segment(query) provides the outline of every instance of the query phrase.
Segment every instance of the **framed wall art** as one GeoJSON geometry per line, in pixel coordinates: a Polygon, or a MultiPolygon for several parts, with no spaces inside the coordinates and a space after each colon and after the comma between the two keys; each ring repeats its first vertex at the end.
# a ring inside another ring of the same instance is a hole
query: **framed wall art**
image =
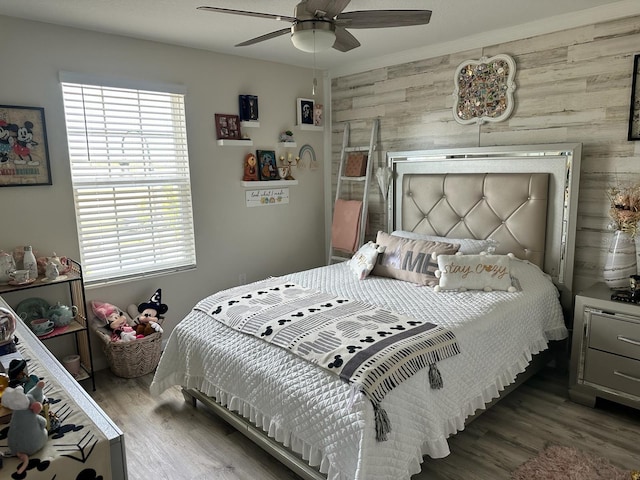
{"type": "Polygon", "coordinates": [[[640,89],[640,54],[634,56],[634,64],[632,78],[632,86],[631,95],[628,140],[640,140],[640,92],[637,90],[640,89]]]}
{"type": "Polygon", "coordinates": [[[52,185],[44,112],[44,108],[19,106],[0,105],[0,186],[21,186],[52,185]]]}
{"type": "Polygon", "coordinates": [[[271,150],[257,150],[256,154],[258,161],[260,180],[266,181],[271,180],[279,180],[278,168],[277,167],[275,151],[271,150]]]}
{"type": "Polygon", "coordinates": [[[259,121],[258,97],[254,95],[239,95],[239,103],[240,121],[259,121]]]}
{"type": "Polygon", "coordinates": [[[298,98],[297,101],[297,125],[314,125],[314,102],[312,99],[298,98]]]}
{"type": "Polygon", "coordinates": [[[216,134],[218,139],[229,139],[238,140],[242,139],[240,127],[240,120],[238,115],[224,114],[217,114],[216,112],[215,117],[216,134]]]}
{"type": "Polygon", "coordinates": [[[513,94],[516,88],[514,80],[516,68],[514,60],[509,55],[501,54],[489,58],[483,57],[478,60],[468,60],[461,63],[457,68],[454,75],[454,94],[453,115],[457,122],[463,124],[493,122],[499,122],[507,119],[511,114],[514,108],[513,94]]]}

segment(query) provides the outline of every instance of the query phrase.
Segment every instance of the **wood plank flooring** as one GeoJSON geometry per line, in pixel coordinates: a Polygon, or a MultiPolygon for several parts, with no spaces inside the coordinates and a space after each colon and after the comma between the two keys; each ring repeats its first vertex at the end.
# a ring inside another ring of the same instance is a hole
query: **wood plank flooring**
{"type": "MultiPolygon", "coordinates": [[[[450,439],[451,455],[443,459],[425,459],[421,473],[413,476],[411,480],[493,480],[508,479],[511,471],[549,444],[573,446],[609,459],[619,467],[640,469],[640,411],[599,400],[595,410],[569,401],[567,393],[567,374],[556,370],[548,369],[537,375],[472,423],[462,432],[450,439]]],[[[131,379],[118,378],[106,370],[97,373],[97,390],[92,396],[124,432],[130,480],[296,480],[297,476],[270,457],[244,437],[202,407],[195,409],[186,404],[178,388],[171,389],[158,400],[150,397],[148,390],[152,375],[131,379]]]]}

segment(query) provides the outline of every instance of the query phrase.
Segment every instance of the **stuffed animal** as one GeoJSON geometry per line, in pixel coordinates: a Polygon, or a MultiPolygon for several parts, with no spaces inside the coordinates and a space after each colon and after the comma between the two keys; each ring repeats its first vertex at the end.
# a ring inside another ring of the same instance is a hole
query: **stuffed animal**
{"type": "Polygon", "coordinates": [[[156,332],[163,332],[160,323],[168,309],[166,304],[161,303],[161,289],[157,289],[148,301],[142,303],[137,306],[138,315],[135,319],[135,330],[138,335],[146,336],[156,332]]]}
{"type": "Polygon", "coordinates": [[[21,463],[16,472],[19,476],[25,471],[29,463],[29,457],[43,448],[47,441],[48,437],[45,418],[39,414],[43,407],[42,402],[44,397],[43,392],[44,382],[40,381],[29,393],[25,394],[22,385],[15,388],[7,387],[4,391],[2,397],[2,405],[13,410],[9,426],[9,430],[7,438],[9,450],[20,459],[21,463]]]}
{"type": "Polygon", "coordinates": [[[105,324],[112,332],[111,340],[128,342],[137,338],[134,330],[129,324],[126,315],[118,308],[111,304],[96,301],[92,301],[91,305],[95,315],[101,320],[105,322],[105,324]]]}

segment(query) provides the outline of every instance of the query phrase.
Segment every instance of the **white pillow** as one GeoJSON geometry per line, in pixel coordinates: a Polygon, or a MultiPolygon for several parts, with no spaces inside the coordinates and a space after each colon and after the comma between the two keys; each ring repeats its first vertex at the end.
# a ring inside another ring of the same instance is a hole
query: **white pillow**
{"type": "Polygon", "coordinates": [[[386,247],[377,244],[371,241],[363,245],[353,256],[348,262],[351,270],[355,272],[360,280],[365,279],[373,269],[377,260],[378,254],[384,252],[386,247]]]}
{"type": "Polygon", "coordinates": [[[510,274],[510,263],[512,255],[490,255],[486,254],[472,255],[463,255],[459,253],[455,255],[439,255],[437,259],[438,263],[438,269],[435,273],[439,280],[439,285],[434,287],[434,291],[451,290],[463,291],[468,290],[482,290],[487,291],[498,290],[515,292],[516,288],[512,286],[512,280],[510,274]]]}
{"type": "Polygon", "coordinates": [[[466,254],[478,254],[483,252],[492,253],[498,245],[498,241],[491,239],[487,239],[483,240],[479,239],[461,239],[423,234],[414,232],[399,230],[391,232],[393,236],[410,239],[428,241],[452,243],[453,244],[460,244],[459,252],[466,254]]]}

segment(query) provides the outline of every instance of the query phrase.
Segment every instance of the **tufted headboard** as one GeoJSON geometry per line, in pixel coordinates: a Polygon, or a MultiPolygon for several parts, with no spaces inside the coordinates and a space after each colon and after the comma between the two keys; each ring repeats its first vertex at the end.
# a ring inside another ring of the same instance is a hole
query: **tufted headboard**
{"type": "Polygon", "coordinates": [[[552,277],[562,294],[564,307],[571,308],[577,201],[581,148],[581,144],[557,144],[508,147],[494,147],[402,152],[388,152],[387,157],[392,176],[388,215],[389,231],[406,230],[454,238],[496,239],[498,243],[497,253],[512,253],[539,266],[552,277]]]}

